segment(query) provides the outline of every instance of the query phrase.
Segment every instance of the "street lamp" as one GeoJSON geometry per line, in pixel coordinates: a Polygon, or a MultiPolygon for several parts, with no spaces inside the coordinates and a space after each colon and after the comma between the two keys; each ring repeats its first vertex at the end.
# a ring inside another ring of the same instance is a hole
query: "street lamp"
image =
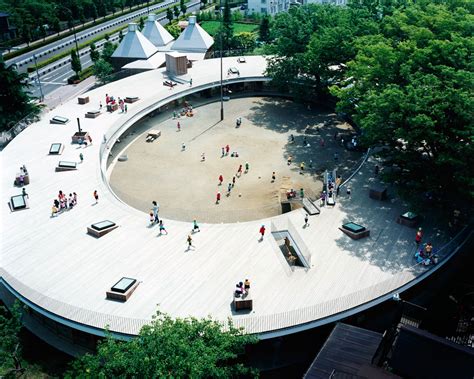
{"type": "Polygon", "coordinates": [[[33,54],[33,56],[35,67],[37,79],[39,85],[40,95],[40,101],[42,102],[44,99],[43,90],[42,92],[42,87],[38,70],[37,63],[37,59],[35,54],[33,54]]]}
{"type": "Polygon", "coordinates": [[[222,4],[222,0],[220,0],[220,7],[221,23],[220,44],[220,88],[221,108],[220,112],[221,116],[221,121],[225,120],[224,119],[224,115],[223,96],[223,19],[222,4]]]}

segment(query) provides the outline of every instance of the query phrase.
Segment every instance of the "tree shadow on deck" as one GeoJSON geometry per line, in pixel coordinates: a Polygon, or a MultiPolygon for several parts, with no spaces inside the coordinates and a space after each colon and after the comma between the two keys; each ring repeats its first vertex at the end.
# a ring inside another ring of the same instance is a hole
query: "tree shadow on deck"
{"type": "MultiPolygon", "coordinates": [[[[414,257],[416,251],[415,236],[417,229],[398,224],[396,220],[402,214],[410,210],[409,206],[398,197],[396,186],[382,183],[374,174],[374,169],[377,162],[374,158],[370,158],[362,168],[346,186],[341,189],[338,201],[345,215],[342,223],[355,222],[370,230],[370,237],[359,240],[353,240],[341,232],[341,236],[335,241],[340,249],[344,250],[349,254],[368,261],[385,272],[396,273],[408,269],[416,275],[430,268],[416,264],[414,257]],[[370,188],[375,184],[380,184],[388,188],[388,198],[384,200],[375,200],[369,197],[370,188]],[[346,193],[347,185],[351,188],[351,196],[346,193]]],[[[424,231],[423,242],[432,242],[435,248],[435,252],[451,238],[445,225],[448,223],[437,214],[423,214],[424,218],[420,225],[424,231]]]]}

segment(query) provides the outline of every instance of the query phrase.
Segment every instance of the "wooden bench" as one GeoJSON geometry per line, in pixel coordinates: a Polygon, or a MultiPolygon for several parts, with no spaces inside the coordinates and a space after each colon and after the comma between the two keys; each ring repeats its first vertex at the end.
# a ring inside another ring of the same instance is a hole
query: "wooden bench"
{"type": "Polygon", "coordinates": [[[126,102],[124,103],[133,103],[139,100],[139,97],[133,96],[129,97],[126,97],[124,101],[126,102]]]}
{"type": "Polygon", "coordinates": [[[115,103],[113,104],[107,104],[106,108],[108,112],[112,112],[111,113],[117,110],[118,110],[119,105],[117,104],[119,103],[115,103]]]}
{"type": "Polygon", "coordinates": [[[85,105],[83,104],[89,103],[89,97],[87,96],[85,97],[78,97],[78,103],[82,105],[85,105]]]}
{"type": "Polygon", "coordinates": [[[93,111],[89,111],[85,114],[85,118],[91,118],[93,119],[98,117],[101,113],[99,110],[95,110],[93,111]]]}
{"type": "Polygon", "coordinates": [[[245,295],[240,296],[242,297],[238,297],[234,296],[233,304],[235,311],[248,310],[252,310],[253,308],[253,301],[249,294],[245,295]]]}
{"type": "Polygon", "coordinates": [[[16,173],[14,184],[16,186],[22,186],[30,184],[29,174],[24,174],[18,173],[17,175],[16,173]],[[21,181],[21,177],[23,177],[23,181],[21,181]]]}
{"type": "Polygon", "coordinates": [[[369,197],[376,200],[383,200],[387,198],[387,187],[380,185],[375,185],[371,187],[369,193],[369,197]]]}

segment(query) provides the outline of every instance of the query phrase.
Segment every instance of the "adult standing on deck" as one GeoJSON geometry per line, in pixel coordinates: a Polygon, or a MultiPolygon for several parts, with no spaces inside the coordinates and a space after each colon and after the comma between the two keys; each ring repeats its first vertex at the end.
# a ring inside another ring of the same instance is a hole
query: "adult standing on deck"
{"type": "Polygon", "coordinates": [[[99,196],[97,190],[94,190],[93,195],[96,202],[95,204],[98,204],[99,196]]]}
{"type": "Polygon", "coordinates": [[[261,240],[263,240],[265,232],[265,230],[266,230],[264,225],[262,225],[259,230],[259,232],[261,235],[260,241],[261,240]]]}
{"type": "Polygon", "coordinates": [[[154,222],[159,223],[159,205],[156,201],[152,201],[152,205],[153,205],[152,209],[154,217],[154,222]]]}

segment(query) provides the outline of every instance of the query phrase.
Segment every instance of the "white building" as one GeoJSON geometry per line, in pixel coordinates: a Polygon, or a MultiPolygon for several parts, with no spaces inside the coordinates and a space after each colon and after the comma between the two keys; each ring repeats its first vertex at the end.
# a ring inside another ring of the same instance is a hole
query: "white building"
{"type": "Polygon", "coordinates": [[[156,14],[150,14],[142,32],[142,34],[160,50],[167,50],[162,48],[166,47],[169,44],[175,40],[170,33],[156,20],[157,18],[156,14]]]}
{"type": "Polygon", "coordinates": [[[290,7],[294,6],[298,6],[304,4],[322,4],[345,5],[347,2],[347,0],[248,0],[248,10],[249,14],[254,13],[267,14],[273,16],[278,13],[288,11],[290,7]]]}
{"type": "Polygon", "coordinates": [[[281,12],[288,11],[289,8],[292,1],[288,0],[248,0],[248,11],[250,14],[255,13],[274,15],[281,12]]]}

